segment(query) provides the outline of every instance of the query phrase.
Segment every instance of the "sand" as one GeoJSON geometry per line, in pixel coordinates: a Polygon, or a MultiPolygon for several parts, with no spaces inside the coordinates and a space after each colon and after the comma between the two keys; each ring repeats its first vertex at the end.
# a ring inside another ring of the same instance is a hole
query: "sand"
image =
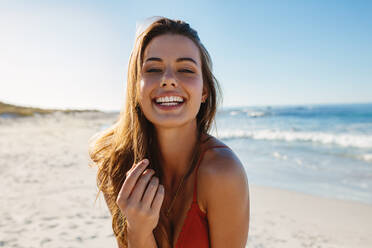
{"type": "Polygon", "coordinates": [[[372,247],[372,205],[349,201],[324,198],[290,191],[250,185],[251,211],[251,222],[249,234],[248,247],[273,247],[277,248],[286,247],[342,248],[362,248],[372,247]]]}
{"type": "MultiPolygon", "coordinates": [[[[102,196],[94,203],[97,190],[95,183],[96,169],[88,167],[88,139],[103,126],[113,123],[118,115],[95,113],[74,113],[68,114],[59,113],[51,115],[11,119],[0,118],[0,242],[0,247],[90,247],[117,247],[112,233],[110,216],[102,196]]],[[[251,209],[251,219],[249,237],[247,247],[257,248],[286,247],[292,248],[307,247],[322,248],[334,247],[347,248],[372,247],[372,205],[333,199],[329,199],[283,190],[253,185],[250,185],[251,209]]]]}

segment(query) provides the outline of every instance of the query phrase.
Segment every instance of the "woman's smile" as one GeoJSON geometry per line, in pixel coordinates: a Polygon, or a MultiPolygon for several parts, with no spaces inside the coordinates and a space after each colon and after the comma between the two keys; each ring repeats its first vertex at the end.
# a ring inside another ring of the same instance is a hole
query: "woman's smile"
{"type": "Polygon", "coordinates": [[[175,95],[170,95],[172,94],[168,95],[165,95],[154,98],[153,103],[154,103],[156,107],[162,110],[167,111],[178,109],[182,107],[185,103],[185,99],[181,96],[175,95]]]}

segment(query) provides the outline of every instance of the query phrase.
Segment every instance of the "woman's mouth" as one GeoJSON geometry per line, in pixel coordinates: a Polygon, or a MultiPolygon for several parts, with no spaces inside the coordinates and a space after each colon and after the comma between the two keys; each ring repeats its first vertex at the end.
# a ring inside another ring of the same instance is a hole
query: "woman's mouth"
{"type": "Polygon", "coordinates": [[[164,110],[168,110],[177,108],[184,104],[185,101],[184,98],[183,98],[179,96],[165,96],[163,97],[158,97],[154,99],[154,102],[156,106],[164,110]]]}

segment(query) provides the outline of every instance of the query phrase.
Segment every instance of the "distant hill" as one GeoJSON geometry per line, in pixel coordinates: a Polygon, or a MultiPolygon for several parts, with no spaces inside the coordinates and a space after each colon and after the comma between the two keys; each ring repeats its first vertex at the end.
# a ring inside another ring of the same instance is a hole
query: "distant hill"
{"type": "Polygon", "coordinates": [[[1,102],[0,103],[0,116],[4,115],[8,115],[21,116],[19,117],[26,116],[33,116],[35,113],[40,114],[49,114],[55,112],[73,113],[80,112],[102,112],[98,110],[78,110],[68,109],[64,110],[56,109],[43,109],[39,108],[27,107],[9,104],[1,102]]]}

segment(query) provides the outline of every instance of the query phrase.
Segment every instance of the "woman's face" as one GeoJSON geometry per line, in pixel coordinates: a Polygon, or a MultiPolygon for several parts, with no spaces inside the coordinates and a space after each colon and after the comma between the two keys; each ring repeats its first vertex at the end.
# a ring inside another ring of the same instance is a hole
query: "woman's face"
{"type": "Polygon", "coordinates": [[[201,102],[206,99],[206,93],[203,89],[203,82],[201,62],[199,49],[192,40],[182,35],[166,34],[152,39],[144,51],[144,60],[141,70],[141,78],[139,91],[139,100],[141,108],[146,118],[157,127],[179,127],[196,120],[196,116],[199,110],[201,102]]]}

